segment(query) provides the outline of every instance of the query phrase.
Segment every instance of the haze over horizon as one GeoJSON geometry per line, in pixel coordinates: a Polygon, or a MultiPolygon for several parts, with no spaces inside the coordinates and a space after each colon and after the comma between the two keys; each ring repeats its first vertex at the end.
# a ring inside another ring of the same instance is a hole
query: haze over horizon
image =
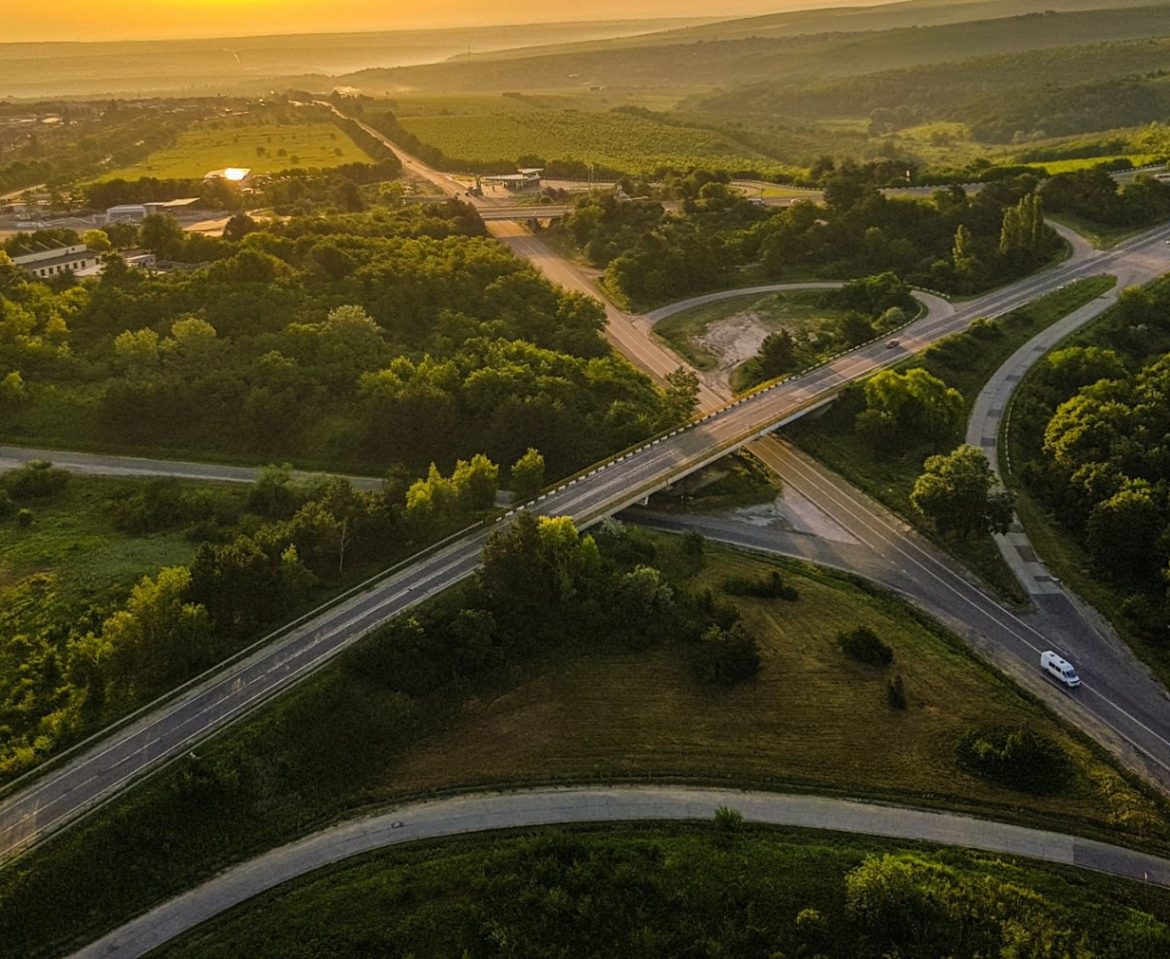
{"type": "Polygon", "coordinates": [[[518,24],[691,17],[732,18],[836,6],[875,6],[890,0],[723,0],[722,4],[707,0],[596,0],[587,13],[575,9],[570,16],[551,17],[542,8],[534,18],[532,6],[509,0],[487,5],[466,0],[436,0],[423,11],[398,0],[386,3],[375,0],[355,0],[341,9],[327,0],[168,0],[164,5],[152,0],[62,0],[49,7],[34,5],[28,0],[18,0],[7,9],[3,42],[69,42],[173,39],[431,29],[518,24]]]}

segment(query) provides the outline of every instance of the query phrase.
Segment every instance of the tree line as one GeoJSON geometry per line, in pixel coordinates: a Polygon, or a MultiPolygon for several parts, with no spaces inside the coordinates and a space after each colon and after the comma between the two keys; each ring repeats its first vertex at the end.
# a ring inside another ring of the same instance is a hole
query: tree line
{"type": "Polygon", "coordinates": [[[1166,446],[1170,430],[1170,283],[1161,279],[1147,287],[1124,290],[1116,306],[1088,330],[1043,359],[1017,400],[1013,432],[1022,461],[1020,472],[1026,487],[1052,510],[1059,523],[1084,547],[1095,572],[1126,596],[1123,610],[1132,625],[1148,638],[1163,644],[1170,640],[1170,609],[1166,588],[1170,557],[1170,469],[1166,446]]]}
{"type": "Polygon", "coordinates": [[[534,445],[545,457],[550,475],[565,475],[688,417],[694,405],[685,385],[664,394],[610,350],[600,334],[605,320],[597,302],[556,289],[505,248],[483,237],[483,226],[472,209],[452,200],[443,205],[413,206],[267,223],[239,222],[226,239],[184,235],[169,218],[147,218],[136,239],[166,259],[203,258],[205,268],[161,274],[133,270],[112,257],[99,281],[46,285],[0,265],[6,292],[0,300],[0,379],[17,373],[21,385],[0,397],[0,428],[11,440],[32,435],[64,445],[84,441],[193,455],[214,454],[310,461],[381,472],[398,463],[417,473],[434,461],[445,469],[479,452],[509,464],[534,445]]]}
{"type": "Polygon", "coordinates": [[[1046,262],[1060,247],[1059,239],[1043,221],[1042,201],[1036,196],[1037,177],[1030,175],[1008,177],[991,183],[973,197],[957,187],[938,190],[930,200],[888,197],[878,190],[890,173],[885,164],[826,163],[820,167],[819,182],[826,198],[823,205],[800,201],[785,209],[761,209],[710,174],[695,197],[685,199],[678,214],[670,214],[659,201],[596,195],[582,199],[560,227],[594,265],[605,269],[606,285],[638,309],[736,283],[815,275],[831,279],[894,272],[910,283],[953,293],[974,293],[1022,276],[1046,262]]]}

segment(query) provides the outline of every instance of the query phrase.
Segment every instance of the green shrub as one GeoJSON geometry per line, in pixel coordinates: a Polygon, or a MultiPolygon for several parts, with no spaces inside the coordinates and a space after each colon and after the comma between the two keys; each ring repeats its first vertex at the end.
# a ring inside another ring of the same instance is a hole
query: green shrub
{"type": "Polygon", "coordinates": [[[894,658],[893,650],[877,636],[873,630],[866,626],[860,626],[850,631],[838,633],[837,642],[842,651],[851,658],[866,664],[883,667],[891,664],[894,658]]]}
{"type": "Polygon", "coordinates": [[[745,682],[757,676],[762,665],[756,641],[739,622],[726,631],[715,625],[706,631],[700,641],[692,663],[697,678],[702,682],[730,686],[745,682]]]}
{"type": "Polygon", "coordinates": [[[1050,794],[1058,791],[1066,784],[1071,768],[1069,758],[1055,742],[1027,727],[1018,727],[1013,729],[995,728],[973,729],[963,736],[957,747],[957,757],[960,767],[981,778],[1023,792],[1035,794],[1050,794]]]}
{"type": "Polygon", "coordinates": [[[22,528],[27,528],[31,526],[35,519],[35,515],[32,510],[22,507],[16,515],[16,521],[18,526],[22,528]]]}
{"type": "Polygon", "coordinates": [[[798,591],[785,583],[779,571],[773,570],[757,579],[742,577],[729,577],[723,581],[723,591],[729,595],[759,598],[777,598],[792,601],[799,599],[798,591]]]}
{"type": "Polygon", "coordinates": [[[18,468],[7,472],[0,476],[0,486],[16,501],[51,497],[62,491],[71,476],[68,471],[52,467],[51,463],[41,460],[33,460],[18,468]]]}

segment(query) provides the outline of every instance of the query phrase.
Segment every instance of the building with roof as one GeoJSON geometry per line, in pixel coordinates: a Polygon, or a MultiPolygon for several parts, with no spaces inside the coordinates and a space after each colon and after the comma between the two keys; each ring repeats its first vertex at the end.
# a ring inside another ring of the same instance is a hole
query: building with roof
{"type": "Polygon", "coordinates": [[[77,274],[101,265],[101,254],[91,250],[84,244],[53,248],[13,257],[14,265],[42,279],[46,279],[67,273],[77,274]]]}
{"type": "Polygon", "coordinates": [[[479,177],[481,183],[496,186],[500,186],[511,192],[523,192],[539,190],[542,184],[543,168],[521,168],[515,174],[493,175],[479,177]]]}
{"type": "Polygon", "coordinates": [[[111,207],[106,210],[106,223],[123,222],[140,222],[148,216],[156,214],[174,214],[178,211],[190,207],[199,202],[200,197],[191,197],[164,201],[150,201],[139,204],[124,204],[111,207]]]}

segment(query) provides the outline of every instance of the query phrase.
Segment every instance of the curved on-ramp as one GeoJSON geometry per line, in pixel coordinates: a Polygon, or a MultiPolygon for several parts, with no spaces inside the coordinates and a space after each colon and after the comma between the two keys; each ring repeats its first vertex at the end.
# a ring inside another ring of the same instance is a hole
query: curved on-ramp
{"type": "Polygon", "coordinates": [[[547,789],[495,794],[473,794],[408,805],[383,814],[342,823],[231,868],[198,887],[160,905],[74,954],[74,959],[131,959],[142,955],[240,903],[312,871],[373,850],[416,841],[508,829],[571,824],[638,821],[709,820],[720,806],[737,809],[747,822],[837,831],[894,839],[930,842],[1034,859],[1049,863],[1087,869],[1170,888],[1170,860],[1088,839],[955,814],[829,798],[753,791],[665,786],[547,789]]]}

